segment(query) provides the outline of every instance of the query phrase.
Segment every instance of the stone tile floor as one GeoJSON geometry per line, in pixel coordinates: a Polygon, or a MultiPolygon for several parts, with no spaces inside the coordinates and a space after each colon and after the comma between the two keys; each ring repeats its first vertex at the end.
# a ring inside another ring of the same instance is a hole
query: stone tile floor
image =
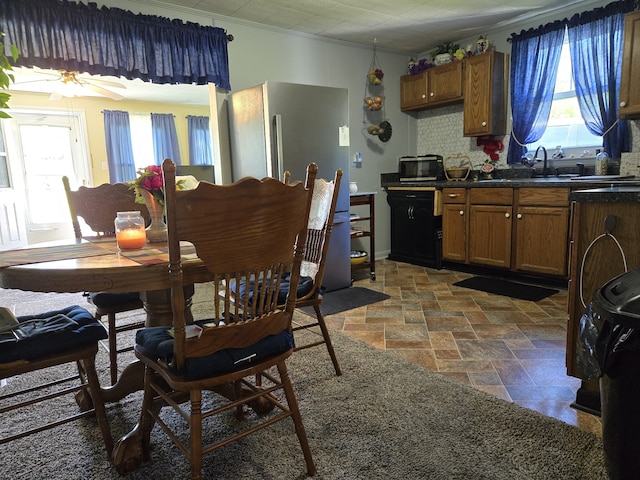
{"type": "Polygon", "coordinates": [[[567,291],[562,289],[558,293],[537,302],[519,300],[458,287],[451,284],[472,275],[445,269],[438,270],[397,262],[384,260],[376,263],[376,281],[370,281],[367,269],[354,272],[354,284],[391,295],[389,300],[325,317],[328,326],[383,350],[392,350],[409,360],[428,369],[506,400],[600,435],[602,426],[599,417],[571,408],[581,381],[565,374],[565,341],[567,318],[567,291]]]}

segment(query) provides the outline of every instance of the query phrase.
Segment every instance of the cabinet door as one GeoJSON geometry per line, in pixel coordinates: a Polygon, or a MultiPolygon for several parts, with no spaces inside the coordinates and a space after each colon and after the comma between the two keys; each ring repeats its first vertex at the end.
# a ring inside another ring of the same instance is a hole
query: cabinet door
{"type": "Polygon", "coordinates": [[[503,205],[471,205],[469,219],[469,262],[495,267],[510,268],[512,220],[512,207],[503,205]]]}
{"type": "Polygon", "coordinates": [[[412,250],[412,242],[410,233],[413,227],[410,218],[410,214],[412,205],[405,197],[388,194],[388,202],[391,208],[391,256],[397,255],[403,257],[411,256],[412,250]]]}
{"type": "Polygon", "coordinates": [[[406,75],[401,77],[400,85],[401,89],[401,110],[410,110],[419,108],[424,106],[428,103],[427,88],[428,76],[426,71],[416,75],[406,75]]]}
{"type": "Polygon", "coordinates": [[[516,253],[515,266],[516,270],[552,275],[565,276],[567,263],[569,212],[568,208],[556,207],[518,207],[516,217],[516,253]]]}
{"type": "Polygon", "coordinates": [[[442,219],[443,225],[442,254],[444,259],[453,261],[462,262],[466,261],[466,223],[467,215],[465,214],[466,204],[447,203],[443,205],[443,214],[442,219]]]}
{"type": "Polygon", "coordinates": [[[637,79],[640,78],[640,12],[636,11],[625,16],[624,37],[622,68],[621,76],[619,102],[620,100],[618,115],[621,118],[640,118],[640,89],[637,88],[637,79]]]}
{"type": "Polygon", "coordinates": [[[464,132],[464,136],[506,135],[507,100],[506,96],[507,62],[505,54],[497,52],[490,52],[470,57],[464,60],[464,132]]]}
{"type": "Polygon", "coordinates": [[[462,100],[463,94],[462,62],[454,62],[440,66],[427,70],[428,74],[428,104],[437,104],[443,102],[449,103],[458,100],[462,100]]]}
{"type": "Polygon", "coordinates": [[[436,243],[434,240],[437,230],[440,230],[440,225],[436,223],[441,217],[434,217],[434,204],[432,199],[416,199],[413,203],[411,213],[411,221],[413,226],[412,243],[412,248],[413,256],[418,262],[425,261],[434,261],[439,254],[436,250],[436,243]]]}

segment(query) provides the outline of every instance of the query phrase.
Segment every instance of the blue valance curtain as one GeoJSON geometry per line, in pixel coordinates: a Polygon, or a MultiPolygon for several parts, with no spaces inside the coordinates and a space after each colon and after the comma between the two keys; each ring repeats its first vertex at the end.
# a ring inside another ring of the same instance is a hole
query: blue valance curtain
{"type": "Polygon", "coordinates": [[[64,0],[25,0],[13,1],[1,0],[0,5],[0,30],[6,33],[5,49],[12,44],[16,45],[20,53],[17,65],[23,66],[82,71],[92,74],[121,76],[130,79],[138,78],[156,83],[204,84],[211,82],[224,89],[230,89],[226,32],[222,29],[156,16],[137,14],[117,8],[99,7],[94,3],[85,4],[64,0]]]}
{"type": "Polygon", "coordinates": [[[618,121],[619,89],[621,76],[625,7],[620,4],[611,4],[606,7],[572,17],[568,25],[571,59],[576,92],[581,114],[589,131],[595,135],[602,136],[604,149],[612,158],[619,158],[622,151],[629,151],[630,139],[628,124],[625,120],[618,121]]]}
{"type": "Polygon", "coordinates": [[[113,183],[125,182],[136,178],[136,171],[131,138],[129,116],[128,112],[122,111],[103,110],[106,145],[110,182],[113,183]]]}
{"type": "Polygon", "coordinates": [[[188,115],[187,119],[189,154],[189,164],[194,165],[212,165],[211,137],[209,127],[209,117],[205,116],[196,116],[188,115]]]}
{"type": "Polygon", "coordinates": [[[560,22],[555,22],[535,32],[528,32],[512,39],[510,82],[511,88],[511,100],[513,124],[509,145],[507,163],[512,164],[520,163],[520,159],[526,150],[525,145],[539,140],[545,131],[549,117],[557,75],[565,28],[564,24],[560,22]]]}
{"type": "Polygon", "coordinates": [[[165,158],[171,158],[177,165],[181,164],[181,159],[177,135],[174,118],[173,114],[156,114],[152,113],[151,117],[154,157],[156,165],[161,165],[165,158]]]}

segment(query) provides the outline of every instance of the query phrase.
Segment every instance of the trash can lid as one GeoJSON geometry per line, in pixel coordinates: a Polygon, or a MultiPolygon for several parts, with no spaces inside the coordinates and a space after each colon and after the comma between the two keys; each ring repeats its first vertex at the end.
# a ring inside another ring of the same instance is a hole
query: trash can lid
{"type": "Polygon", "coordinates": [[[593,301],[594,311],[602,316],[605,320],[615,324],[619,324],[628,327],[640,327],[640,269],[619,275],[594,292],[593,301]]]}

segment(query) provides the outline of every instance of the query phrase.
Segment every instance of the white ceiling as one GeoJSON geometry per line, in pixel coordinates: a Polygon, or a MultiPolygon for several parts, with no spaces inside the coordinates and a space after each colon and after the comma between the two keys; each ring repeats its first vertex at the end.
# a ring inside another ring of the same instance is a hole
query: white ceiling
{"type": "MultiPolygon", "coordinates": [[[[473,37],[491,30],[522,22],[534,16],[546,14],[577,4],[589,4],[595,1],[572,0],[337,0],[140,0],[158,8],[173,12],[189,8],[189,13],[209,17],[201,23],[207,24],[219,18],[242,23],[263,25],[327,38],[333,40],[371,46],[375,38],[377,48],[414,55],[428,51],[436,45],[473,37]]],[[[128,100],[154,101],[169,98],[173,101],[185,104],[208,104],[207,86],[150,85],[141,81],[126,81],[113,77],[94,77],[126,84],[126,89],[112,89],[128,100]]],[[[16,81],[11,90],[51,93],[58,72],[36,69],[17,68],[15,72],[16,81]]],[[[82,74],[81,78],[90,79],[89,75],[82,74]]],[[[86,95],[95,95],[88,90],[86,95]]]]}
{"type": "Polygon", "coordinates": [[[581,0],[160,0],[152,3],[177,5],[213,14],[353,43],[371,46],[375,37],[380,48],[413,54],[425,52],[437,45],[482,34],[489,30],[520,22],[532,16],[541,15],[576,4],[594,3],[581,0]]]}

